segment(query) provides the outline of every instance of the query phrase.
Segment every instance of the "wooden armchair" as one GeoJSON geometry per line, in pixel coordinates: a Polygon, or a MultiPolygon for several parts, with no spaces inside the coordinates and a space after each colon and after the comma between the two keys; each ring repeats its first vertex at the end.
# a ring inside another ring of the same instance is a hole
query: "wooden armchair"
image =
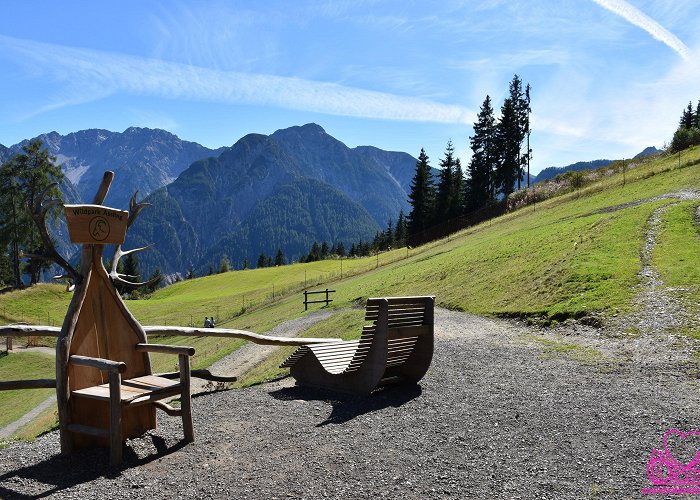
{"type": "Polygon", "coordinates": [[[156,427],[156,407],[182,418],[185,441],[194,440],[191,410],[189,357],[194,354],[194,348],[148,344],[144,329],[127,308],[114,285],[119,284],[133,288],[146,284],[132,282],[118,272],[118,262],[124,255],[146,249],[121,250],[126,233],[146,204],[137,202],[134,194],[128,212],[102,206],[114,176],[113,172],[106,172],[92,204],[63,206],[72,242],[82,245],[80,268],[76,269],[56,251],[45,225],[47,211],[61,204],[58,199],[44,200],[53,186],[49,186],[35,201],[32,215],[41,235],[46,253],[40,257],[59,264],[75,284],[75,290],[57,341],[56,350],[56,389],[62,452],[67,453],[76,448],[92,446],[109,446],[112,466],[121,463],[123,442],[156,427]],[[152,375],[149,352],[175,354],[179,356],[179,381],[152,375]],[[103,266],[103,249],[107,244],[114,245],[110,273],[103,266]],[[161,400],[180,395],[181,409],[172,408],[161,400]]]}
{"type": "Polygon", "coordinates": [[[189,357],[194,354],[194,348],[178,346],[139,343],[134,346],[137,352],[146,353],[155,352],[179,355],[179,381],[152,375],[147,375],[131,378],[121,378],[127,370],[127,364],[123,362],[85,356],[73,355],[69,357],[69,365],[92,367],[108,375],[108,383],[91,386],[71,391],[70,398],[72,402],[74,423],[67,424],[67,432],[91,436],[100,440],[108,439],[110,448],[110,463],[116,466],[122,462],[122,447],[126,437],[134,437],[155,426],[154,408],[158,408],[170,415],[182,417],[185,442],[193,442],[194,436],[191,409],[189,357]],[[180,396],[181,407],[176,409],[161,400],[173,397],[180,396]],[[134,411],[130,408],[152,404],[152,407],[134,411]]]}

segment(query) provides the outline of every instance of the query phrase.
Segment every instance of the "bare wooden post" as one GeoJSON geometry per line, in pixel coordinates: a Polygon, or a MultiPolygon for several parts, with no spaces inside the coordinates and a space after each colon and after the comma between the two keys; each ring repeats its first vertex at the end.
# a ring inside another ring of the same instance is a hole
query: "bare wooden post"
{"type": "Polygon", "coordinates": [[[109,383],[110,399],[109,403],[110,409],[110,464],[115,467],[120,465],[122,460],[122,422],[121,399],[121,373],[117,370],[111,370],[109,373],[109,383]]]}
{"type": "Polygon", "coordinates": [[[184,436],[186,441],[190,442],[194,441],[194,435],[191,411],[191,397],[190,392],[191,380],[189,355],[185,354],[180,354],[179,357],[180,379],[180,384],[182,385],[181,406],[183,425],[184,436]]]}
{"type": "Polygon", "coordinates": [[[8,354],[13,348],[12,339],[12,338],[13,337],[9,336],[6,339],[6,346],[8,354]]]}
{"type": "Polygon", "coordinates": [[[309,310],[308,309],[308,292],[306,289],[304,292],[304,299],[305,311],[309,310]]]}

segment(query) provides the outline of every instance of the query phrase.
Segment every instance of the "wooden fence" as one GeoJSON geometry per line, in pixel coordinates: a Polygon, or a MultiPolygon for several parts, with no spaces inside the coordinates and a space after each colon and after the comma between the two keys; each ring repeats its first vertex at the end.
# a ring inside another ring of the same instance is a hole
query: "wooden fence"
{"type": "Polygon", "coordinates": [[[322,291],[310,291],[304,290],[304,301],[305,311],[308,310],[308,304],[319,303],[325,303],[326,307],[334,300],[329,298],[329,293],[335,293],[335,290],[326,289],[322,291]],[[308,300],[308,295],[313,295],[316,294],[325,294],[325,299],[317,300],[308,300]]]}

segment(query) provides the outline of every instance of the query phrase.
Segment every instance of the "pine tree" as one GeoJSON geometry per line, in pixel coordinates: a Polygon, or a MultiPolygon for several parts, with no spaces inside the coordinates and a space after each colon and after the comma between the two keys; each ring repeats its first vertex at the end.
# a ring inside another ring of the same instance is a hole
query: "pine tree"
{"type": "Polygon", "coordinates": [[[385,243],[387,249],[392,248],[396,245],[395,232],[394,233],[393,221],[390,217],[387,224],[387,228],[384,235],[385,243]]]}
{"type": "Polygon", "coordinates": [[[529,136],[530,92],[530,85],[523,93],[522,82],[516,73],[509,85],[509,97],[505,99],[497,127],[497,139],[500,156],[496,172],[496,184],[505,198],[515,189],[516,183],[519,190],[524,175],[523,167],[528,161],[530,155],[529,144],[526,152],[522,153],[522,145],[525,138],[529,136]]]}
{"type": "Polygon", "coordinates": [[[530,95],[530,88],[529,83],[523,92],[522,82],[516,73],[509,87],[510,98],[514,104],[518,131],[517,138],[519,158],[519,166],[517,172],[517,189],[521,190],[521,182],[524,177],[524,166],[526,165],[529,152],[522,152],[522,146],[523,142],[529,133],[530,95]]]}
{"type": "Polygon", "coordinates": [[[329,248],[327,242],[323,241],[321,246],[320,253],[320,259],[326,259],[329,255],[329,248]]]}
{"type": "Polygon", "coordinates": [[[337,255],[340,257],[344,257],[345,255],[345,249],[344,245],[342,241],[340,241],[337,245],[337,255]]]}
{"type": "Polygon", "coordinates": [[[0,287],[5,287],[3,286],[8,285],[13,281],[12,270],[12,261],[9,255],[0,249],[0,287]]]}
{"type": "Polygon", "coordinates": [[[683,111],[679,125],[682,128],[688,129],[692,128],[695,122],[695,114],[693,113],[692,102],[689,102],[687,107],[683,111]]]}
{"type": "Polygon", "coordinates": [[[455,155],[453,143],[449,139],[446,149],[444,158],[440,161],[441,171],[437,190],[435,208],[434,212],[435,216],[434,222],[435,224],[452,219],[460,215],[463,210],[463,173],[460,160],[455,155]]]}
{"type": "Polygon", "coordinates": [[[513,192],[520,170],[520,149],[518,140],[519,132],[515,106],[510,98],[506,98],[501,109],[501,114],[497,128],[497,140],[499,153],[499,160],[496,168],[495,177],[495,183],[498,190],[506,198],[513,192]]]}
{"type": "Polygon", "coordinates": [[[673,136],[669,149],[672,152],[676,152],[681,151],[689,147],[700,144],[700,100],[694,112],[691,101],[683,112],[678,127],[673,136]]]}
{"type": "Polygon", "coordinates": [[[264,253],[261,253],[258,258],[256,268],[262,268],[266,267],[266,263],[267,261],[266,257],[264,253]]]}
{"type": "Polygon", "coordinates": [[[402,208],[397,219],[395,235],[396,246],[401,247],[406,246],[407,232],[407,224],[406,219],[404,215],[403,209],[402,208]]]}
{"type": "Polygon", "coordinates": [[[131,281],[137,282],[141,282],[141,276],[137,257],[135,253],[131,253],[126,256],[123,262],[123,274],[127,276],[131,281]]]}
{"type": "Polygon", "coordinates": [[[416,166],[416,171],[411,186],[411,191],[409,194],[409,202],[412,206],[412,210],[408,216],[408,226],[409,236],[414,237],[427,229],[432,222],[433,216],[435,189],[429,162],[429,158],[423,149],[421,149],[416,166]]]}
{"type": "Polygon", "coordinates": [[[156,291],[160,285],[163,279],[163,275],[160,268],[156,268],[148,280],[150,283],[149,285],[145,286],[143,292],[149,294],[147,293],[152,293],[156,291]]]}
{"type": "Polygon", "coordinates": [[[459,158],[455,157],[453,169],[453,176],[450,197],[450,218],[457,217],[463,213],[464,199],[464,173],[459,158]]]}
{"type": "Polygon", "coordinates": [[[286,259],[284,254],[281,248],[278,248],[274,263],[275,266],[282,266],[286,264],[286,259]]]}
{"type": "Polygon", "coordinates": [[[314,241],[312,245],[309,253],[307,258],[307,262],[312,262],[319,261],[321,258],[321,252],[320,247],[316,241],[314,241]]]}
{"type": "Polygon", "coordinates": [[[487,95],[482,104],[477,120],[474,124],[474,135],[470,137],[470,144],[472,152],[472,157],[467,169],[468,176],[465,185],[464,203],[466,212],[470,212],[483,207],[495,199],[496,195],[494,177],[495,171],[498,161],[496,121],[494,117],[490,96],[487,95]]]}
{"type": "MultiPolygon", "coordinates": [[[[225,254],[221,259],[219,269],[219,273],[224,273],[229,272],[230,268],[230,263],[228,258],[225,254]]],[[[244,269],[247,268],[244,263],[244,269]]]]}

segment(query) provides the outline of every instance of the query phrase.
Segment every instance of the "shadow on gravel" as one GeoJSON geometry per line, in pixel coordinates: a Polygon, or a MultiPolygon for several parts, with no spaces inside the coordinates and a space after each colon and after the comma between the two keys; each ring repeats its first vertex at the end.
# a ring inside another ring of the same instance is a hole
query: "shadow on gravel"
{"type": "Polygon", "coordinates": [[[56,494],[61,491],[79,484],[89,482],[101,477],[113,479],[118,477],[123,470],[144,465],[176,451],[188,444],[182,440],[169,447],[161,436],[147,435],[138,439],[140,448],[155,448],[155,452],[140,458],[130,445],[124,447],[123,465],[119,468],[110,468],[109,463],[109,448],[95,448],[79,450],[67,455],[58,454],[36,464],[23,466],[19,463],[17,469],[0,475],[0,499],[44,498],[56,494]],[[41,492],[21,493],[10,488],[8,482],[16,485],[20,488],[26,482],[44,485],[45,490],[41,492]]]}
{"type": "Polygon", "coordinates": [[[390,407],[397,408],[421,395],[422,389],[420,385],[414,384],[406,384],[404,385],[395,385],[379,388],[367,396],[356,396],[344,395],[331,391],[300,386],[285,388],[270,392],[271,396],[279,400],[290,401],[294,400],[313,401],[321,401],[329,403],[333,408],[331,414],[323,421],[315,426],[320,427],[330,424],[342,424],[362,415],[390,407]]]}

